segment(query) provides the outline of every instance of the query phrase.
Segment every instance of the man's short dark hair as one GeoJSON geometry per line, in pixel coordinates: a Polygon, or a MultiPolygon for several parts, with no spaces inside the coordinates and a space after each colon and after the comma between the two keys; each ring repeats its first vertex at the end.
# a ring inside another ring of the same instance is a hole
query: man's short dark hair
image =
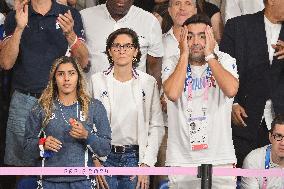
{"type": "Polygon", "coordinates": [[[191,24],[203,24],[207,25],[212,26],[210,19],[207,15],[203,14],[196,14],[192,16],[186,20],[183,24],[183,26],[187,26],[191,24]]]}
{"type": "Polygon", "coordinates": [[[273,133],[273,132],[275,128],[275,127],[277,124],[284,125],[284,114],[280,114],[278,115],[274,118],[274,119],[271,124],[271,128],[270,132],[273,133]]]}

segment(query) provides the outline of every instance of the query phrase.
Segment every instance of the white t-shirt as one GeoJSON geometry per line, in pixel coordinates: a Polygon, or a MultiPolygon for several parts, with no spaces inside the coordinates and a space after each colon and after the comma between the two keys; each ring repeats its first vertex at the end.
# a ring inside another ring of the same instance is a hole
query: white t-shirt
{"type": "Polygon", "coordinates": [[[5,20],[5,16],[1,13],[0,14],[0,25],[3,25],[5,20]]]}
{"type": "Polygon", "coordinates": [[[134,30],[137,34],[139,38],[139,42],[141,50],[142,55],[141,60],[139,64],[137,69],[146,72],[146,59],[148,54],[154,57],[162,57],[163,55],[162,33],[160,25],[158,21],[155,16],[148,12],[138,7],[132,6],[127,14],[120,20],[116,21],[112,18],[107,9],[105,4],[104,4],[88,8],[81,11],[82,19],[85,31],[86,41],[90,56],[91,66],[91,70],[87,76],[88,78],[94,73],[105,70],[110,66],[105,53],[106,47],[106,41],[109,35],[114,31],[120,28],[129,28],[134,30]]]}
{"type": "MultiPolygon", "coordinates": [[[[190,139],[188,133],[189,127],[187,123],[187,116],[186,112],[188,103],[186,94],[188,93],[188,90],[185,91],[177,102],[168,101],[167,107],[168,115],[168,138],[166,158],[166,166],[196,166],[202,164],[209,164],[218,165],[222,164],[235,163],[236,161],[235,153],[232,139],[231,120],[231,110],[233,100],[225,96],[215,81],[212,86],[208,88],[208,101],[206,102],[208,123],[207,131],[208,141],[208,148],[206,149],[196,151],[192,151],[190,147],[190,139]]],[[[204,102],[203,94],[205,93],[205,88],[203,82],[207,72],[206,69],[208,64],[199,67],[191,65],[193,82],[192,87],[193,100],[192,101],[192,108],[194,113],[201,112],[201,109],[204,102]]],[[[214,51],[218,57],[219,61],[225,69],[231,73],[234,77],[238,78],[236,63],[236,60],[228,55],[219,51],[218,46],[217,45],[214,51]]],[[[163,82],[172,74],[178,62],[179,56],[173,56],[163,63],[163,69],[162,78],[163,82]]]]}
{"type": "Polygon", "coordinates": [[[163,34],[162,40],[164,48],[164,51],[163,62],[167,60],[170,57],[174,55],[179,56],[180,52],[179,47],[179,43],[174,35],[173,30],[173,28],[171,28],[167,33],[163,34]]]}
{"type": "Polygon", "coordinates": [[[111,118],[112,140],[111,144],[116,145],[137,145],[138,143],[138,116],[137,106],[134,99],[132,88],[133,79],[125,82],[121,82],[113,78],[113,93],[115,94],[113,98],[113,105],[111,108],[111,118]]]}
{"type": "MultiPolygon", "coordinates": [[[[238,16],[247,14],[251,14],[255,13],[264,9],[264,5],[263,0],[224,0],[225,6],[225,22],[227,22],[227,20],[238,16]]],[[[222,2],[223,4],[223,1],[222,2]]]]}
{"type": "MultiPolygon", "coordinates": [[[[178,48],[179,43],[174,35],[173,30],[173,28],[171,28],[167,33],[163,34],[162,39],[164,50],[164,55],[162,59],[162,64],[167,61],[167,59],[175,55],[175,56],[179,56],[180,52],[179,47],[178,48]]],[[[164,123],[165,121],[165,126],[167,126],[167,113],[164,113],[163,111],[164,123]]],[[[166,103],[168,100],[165,94],[166,103]]]]}
{"type": "MultiPolygon", "coordinates": [[[[248,154],[243,163],[243,168],[246,169],[265,169],[265,160],[267,145],[263,147],[259,148],[252,151],[248,154]]],[[[258,189],[262,188],[263,182],[263,177],[242,177],[241,188],[244,189],[258,189]]],[[[267,180],[267,189],[283,189],[284,187],[284,179],[281,177],[268,177],[267,180]]],[[[279,166],[271,161],[270,162],[270,169],[275,168],[279,168],[279,166]]]]}

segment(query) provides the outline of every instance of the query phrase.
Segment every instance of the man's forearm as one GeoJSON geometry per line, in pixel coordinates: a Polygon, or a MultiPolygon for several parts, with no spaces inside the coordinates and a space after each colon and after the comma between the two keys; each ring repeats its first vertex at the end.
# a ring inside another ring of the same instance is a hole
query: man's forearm
{"type": "Polygon", "coordinates": [[[72,45],[71,49],[72,55],[73,56],[76,58],[77,58],[78,62],[81,66],[83,68],[85,68],[87,66],[88,62],[88,57],[89,55],[88,50],[84,42],[80,40],[77,38],[75,33],[73,33],[66,37],[67,40],[69,45],[72,45]]]}
{"type": "Polygon", "coordinates": [[[210,59],[208,62],[208,64],[212,71],[214,77],[220,88],[226,96],[230,97],[234,97],[236,94],[238,90],[239,83],[237,79],[230,73],[225,69],[223,67],[216,59],[210,59]]]}
{"type": "Polygon", "coordinates": [[[146,68],[148,69],[145,71],[156,79],[158,86],[159,91],[161,88],[162,83],[161,78],[162,62],[162,58],[158,57],[153,57],[149,55],[147,55],[147,64],[146,68]]]}
{"type": "Polygon", "coordinates": [[[3,69],[7,70],[11,69],[14,65],[18,56],[19,51],[19,47],[22,34],[23,30],[16,28],[13,35],[8,39],[4,40],[1,48],[0,55],[0,64],[3,69]]]}
{"type": "Polygon", "coordinates": [[[188,55],[186,54],[180,56],[179,61],[174,71],[169,77],[163,84],[163,86],[164,92],[169,100],[174,101],[178,100],[180,97],[182,93],[184,88],[184,84],[186,76],[188,61],[188,55]]]}
{"type": "Polygon", "coordinates": [[[88,62],[88,58],[89,54],[86,46],[85,43],[79,40],[79,42],[77,43],[79,43],[77,48],[73,50],[72,51],[72,55],[78,59],[78,61],[82,68],[85,68],[87,66],[88,62]]]}

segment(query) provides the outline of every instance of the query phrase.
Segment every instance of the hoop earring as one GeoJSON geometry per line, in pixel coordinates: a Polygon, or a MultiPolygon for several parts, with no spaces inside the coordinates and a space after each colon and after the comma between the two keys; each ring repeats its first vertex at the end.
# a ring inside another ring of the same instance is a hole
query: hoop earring
{"type": "Polygon", "coordinates": [[[138,63],[137,62],[137,58],[135,57],[134,56],[132,60],[132,64],[138,63]]]}
{"type": "Polygon", "coordinates": [[[111,56],[109,56],[108,59],[110,66],[114,65],[114,62],[111,56]]]}

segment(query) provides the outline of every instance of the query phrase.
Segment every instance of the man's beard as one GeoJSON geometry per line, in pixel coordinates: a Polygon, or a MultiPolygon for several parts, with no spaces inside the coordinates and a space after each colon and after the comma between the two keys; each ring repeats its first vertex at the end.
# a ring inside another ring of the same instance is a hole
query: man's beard
{"type": "Polygon", "coordinates": [[[199,64],[204,64],[205,62],[205,55],[203,54],[198,54],[198,55],[190,53],[189,56],[189,62],[192,63],[190,62],[195,62],[199,64]]]}
{"type": "Polygon", "coordinates": [[[205,62],[205,56],[203,52],[201,53],[193,53],[194,50],[199,49],[197,50],[204,49],[199,45],[195,45],[190,48],[189,57],[189,63],[195,62],[196,63],[203,65],[205,62]]]}

